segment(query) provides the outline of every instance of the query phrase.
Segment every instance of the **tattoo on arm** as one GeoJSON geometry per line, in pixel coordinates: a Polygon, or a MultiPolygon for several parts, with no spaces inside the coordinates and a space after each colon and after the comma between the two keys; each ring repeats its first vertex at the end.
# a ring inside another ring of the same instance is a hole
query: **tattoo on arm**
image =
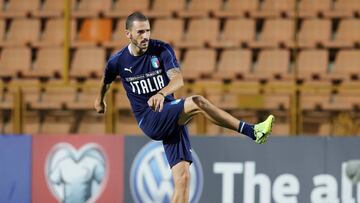
{"type": "Polygon", "coordinates": [[[180,68],[173,68],[169,70],[166,72],[166,73],[168,77],[170,80],[174,78],[177,74],[181,74],[181,72],[180,68]]]}

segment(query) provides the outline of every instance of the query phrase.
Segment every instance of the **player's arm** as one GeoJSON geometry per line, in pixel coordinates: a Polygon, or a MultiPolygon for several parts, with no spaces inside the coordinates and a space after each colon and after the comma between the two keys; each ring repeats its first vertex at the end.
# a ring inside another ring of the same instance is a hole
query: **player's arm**
{"type": "Polygon", "coordinates": [[[148,105],[155,111],[159,111],[160,113],[163,108],[164,98],[168,95],[173,93],[184,85],[184,83],[182,75],[180,68],[171,68],[173,69],[169,69],[166,73],[170,80],[167,86],[166,86],[162,89],[156,94],[151,97],[148,101],[148,105]]]}
{"type": "Polygon", "coordinates": [[[170,81],[167,86],[166,86],[158,92],[164,94],[165,96],[173,93],[182,87],[184,84],[183,77],[180,68],[173,68],[169,70],[166,73],[170,81]]]}
{"type": "Polygon", "coordinates": [[[116,69],[116,64],[115,60],[109,60],[105,69],[104,74],[101,81],[100,89],[99,94],[96,100],[95,99],[94,107],[97,113],[105,113],[106,109],[106,104],[105,100],[106,94],[110,87],[111,82],[114,81],[118,74],[117,67],[116,69]]]}
{"type": "Polygon", "coordinates": [[[104,77],[103,76],[100,88],[100,92],[99,95],[95,101],[95,102],[94,106],[97,113],[105,113],[106,109],[106,104],[105,100],[106,94],[109,88],[110,88],[110,84],[106,84],[104,81],[104,77]]]}

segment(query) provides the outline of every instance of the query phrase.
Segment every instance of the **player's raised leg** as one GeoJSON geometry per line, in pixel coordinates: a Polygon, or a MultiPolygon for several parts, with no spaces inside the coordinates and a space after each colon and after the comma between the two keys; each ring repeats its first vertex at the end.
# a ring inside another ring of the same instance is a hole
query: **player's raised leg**
{"type": "Polygon", "coordinates": [[[190,163],[186,161],[181,161],[172,167],[172,171],[174,182],[175,185],[172,199],[172,203],[188,203],[189,201],[189,191],[190,173],[189,169],[190,165],[190,163]]]}
{"type": "Polygon", "coordinates": [[[225,111],[217,107],[210,102],[202,96],[198,95],[194,95],[185,99],[184,110],[180,117],[179,122],[180,124],[184,124],[190,120],[195,114],[201,113],[207,117],[211,121],[215,124],[238,132],[243,134],[251,138],[260,144],[265,143],[267,139],[271,132],[274,120],[274,116],[270,115],[266,120],[258,124],[253,125],[237,119],[225,111]]]}

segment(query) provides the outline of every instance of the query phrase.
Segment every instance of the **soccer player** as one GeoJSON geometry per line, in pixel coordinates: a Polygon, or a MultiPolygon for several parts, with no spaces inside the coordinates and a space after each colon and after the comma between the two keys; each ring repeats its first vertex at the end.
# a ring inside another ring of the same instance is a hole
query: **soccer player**
{"type": "Polygon", "coordinates": [[[175,99],[173,93],[185,84],[184,83],[179,64],[172,48],[169,44],[158,40],[150,39],[150,25],[147,17],[137,11],[127,17],[126,24],[126,36],[130,41],[129,45],[125,47],[109,59],[105,69],[99,97],[95,100],[95,108],[98,113],[104,113],[106,109],[105,95],[112,81],[119,75],[125,89],[138,125],[147,136],[154,140],[161,140],[171,169],[175,185],[172,200],[173,203],[184,203],[189,201],[189,167],[192,162],[191,147],[186,123],[196,114],[203,114],[211,121],[217,125],[230,129],[243,134],[253,139],[257,143],[261,144],[266,142],[267,138],[271,132],[274,116],[270,115],[264,122],[254,125],[238,120],[228,113],[215,106],[202,96],[196,95],[181,99],[175,99]]]}

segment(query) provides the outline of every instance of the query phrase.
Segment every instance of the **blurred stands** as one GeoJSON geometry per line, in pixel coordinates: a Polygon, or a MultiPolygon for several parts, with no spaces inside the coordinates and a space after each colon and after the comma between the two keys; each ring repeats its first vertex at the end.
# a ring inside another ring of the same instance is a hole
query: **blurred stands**
{"type": "MultiPolygon", "coordinates": [[[[180,0],[69,0],[71,11],[69,49],[65,51],[65,1],[51,0],[0,0],[0,93],[1,134],[14,132],[14,110],[17,106],[14,99],[17,94],[15,90],[18,84],[23,86],[25,110],[23,131],[27,133],[104,133],[112,128],[112,133],[141,134],[133,117],[128,103],[118,81],[114,87],[113,122],[106,121],[104,117],[94,113],[92,109],[93,102],[98,93],[97,86],[108,58],[117,50],[129,43],[125,33],[125,19],[132,11],[141,11],[150,17],[152,37],[171,43],[181,64],[183,74],[189,85],[179,91],[179,95],[204,94],[211,101],[242,119],[257,123],[268,113],[274,113],[278,119],[273,134],[283,135],[296,132],[319,135],[334,135],[338,132],[334,127],[338,118],[343,118],[343,113],[351,117],[354,125],[360,125],[360,83],[360,0],[180,0]],[[70,82],[64,85],[65,77],[70,78],[70,82]],[[67,52],[69,56],[69,61],[64,60],[67,52]]],[[[222,134],[234,134],[198,118],[190,124],[191,133],[222,134]]],[[[349,134],[360,134],[360,132],[349,131],[349,134]]]]}

